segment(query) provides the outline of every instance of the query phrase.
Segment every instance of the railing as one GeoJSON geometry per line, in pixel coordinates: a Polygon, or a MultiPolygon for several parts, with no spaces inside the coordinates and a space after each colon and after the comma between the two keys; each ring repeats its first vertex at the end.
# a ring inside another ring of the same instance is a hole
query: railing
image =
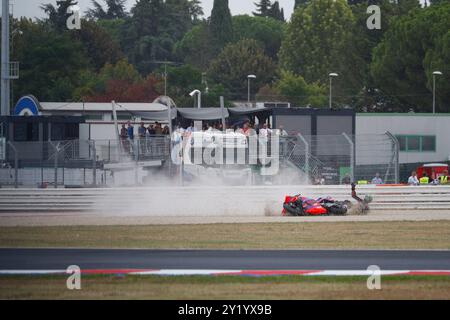
{"type": "MultiPolygon", "coordinates": [[[[82,140],[26,142],[8,142],[0,138],[0,162],[3,156],[3,167],[19,170],[13,180],[7,173],[0,171],[0,185],[33,185],[49,183],[55,186],[67,184],[66,169],[76,170],[70,176],[83,176],[73,180],[82,185],[106,184],[106,173],[101,169],[112,170],[117,168],[137,171],[136,167],[162,166],[170,172],[161,172],[172,177],[175,170],[181,176],[182,171],[176,163],[172,165],[171,156],[171,146],[174,142],[167,136],[152,136],[143,138],[112,140],[82,140]],[[86,179],[86,174],[92,177],[86,179]]],[[[315,136],[296,136],[280,137],[279,154],[281,164],[297,171],[295,184],[303,177],[302,183],[307,184],[311,183],[340,184],[352,181],[366,180],[370,182],[378,172],[385,183],[398,183],[398,142],[387,134],[383,135],[347,136],[343,135],[315,136]]],[[[244,149],[247,161],[254,158],[255,149],[251,152],[248,141],[244,147],[240,146],[239,151],[244,149]]],[[[252,162],[245,162],[248,166],[258,174],[258,167],[252,162]]],[[[226,150],[227,155],[231,139],[225,139],[226,150]]],[[[268,144],[268,157],[274,156],[268,144]]],[[[253,183],[258,185],[257,178],[253,183]]],[[[234,155],[238,155],[237,150],[234,155]]]]}
{"type": "MultiPolygon", "coordinates": [[[[194,187],[190,188],[174,187],[74,189],[52,189],[48,190],[30,189],[0,189],[0,212],[11,212],[88,211],[93,213],[112,214],[130,214],[152,216],[217,216],[230,214],[244,216],[263,216],[269,211],[274,214],[280,215],[285,195],[302,193],[306,196],[315,198],[326,196],[331,196],[339,200],[351,200],[350,186],[286,186],[280,187],[274,186],[244,187],[219,187],[194,187]],[[205,201],[200,204],[191,198],[201,196],[205,201]],[[176,203],[168,205],[173,199],[177,199],[176,203]],[[183,210],[173,210],[176,205],[183,210]],[[133,210],[129,211],[130,206],[133,210]]],[[[402,213],[406,210],[434,210],[437,215],[449,215],[444,210],[450,210],[450,186],[387,187],[367,186],[356,188],[359,196],[371,195],[374,199],[370,206],[372,211],[385,210],[394,213],[402,213]]]]}

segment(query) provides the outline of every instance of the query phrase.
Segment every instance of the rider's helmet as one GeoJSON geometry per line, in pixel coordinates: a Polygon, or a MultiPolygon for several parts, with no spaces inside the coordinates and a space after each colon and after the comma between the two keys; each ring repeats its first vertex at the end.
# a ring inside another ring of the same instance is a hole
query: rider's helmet
{"type": "Polygon", "coordinates": [[[373,197],[369,195],[366,195],[364,199],[364,202],[367,203],[371,203],[373,201],[373,197]]]}

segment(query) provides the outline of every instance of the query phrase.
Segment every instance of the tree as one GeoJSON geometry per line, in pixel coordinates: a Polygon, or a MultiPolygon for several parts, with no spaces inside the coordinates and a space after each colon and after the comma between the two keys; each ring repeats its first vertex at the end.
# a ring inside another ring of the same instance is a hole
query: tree
{"type": "Polygon", "coordinates": [[[393,22],[390,29],[385,33],[383,41],[374,49],[374,54],[371,66],[371,73],[378,88],[383,92],[393,98],[394,102],[401,106],[403,112],[412,108],[416,111],[431,111],[433,71],[438,70],[445,74],[437,79],[437,104],[438,110],[445,111],[450,110],[450,71],[448,67],[450,63],[450,2],[438,5],[433,5],[426,8],[413,10],[407,15],[400,17],[393,22]]]}
{"type": "Polygon", "coordinates": [[[28,19],[23,18],[15,23],[15,29],[22,31],[14,37],[14,48],[13,55],[14,59],[21,62],[21,70],[20,81],[14,81],[14,91],[17,96],[33,93],[40,101],[70,101],[73,97],[73,92],[80,84],[80,76],[83,71],[89,69],[89,60],[81,43],[73,39],[68,32],[60,33],[56,31],[45,22],[34,22],[28,19]]]}
{"type": "Polygon", "coordinates": [[[278,55],[286,28],[286,24],[280,21],[271,18],[253,17],[246,15],[233,16],[233,43],[245,38],[256,40],[263,46],[267,55],[276,60],[278,59],[278,55]]]}
{"type": "Polygon", "coordinates": [[[257,41],[250,39],[242,39],[236,43],[227,45],[217,58],[211,62],[211,65],[208,71],[208,76],[216,83],[221,84],[230,91],[232,99],[241,99],[246,96],[247,88],[247,75],[254,74],[257,78],[253,81],[253,85],[256,91],[263,85],[272,81],[275,74],[276,67],[272,59],[265,55],[264,50],[257,41]]]}
{"type": "Polygon", "coordinates": [[[123,50],[127,55],[130,62],[136,65],[137,69],[143,74],[148,74],[157,67],[156,61],[172,60],[174,56],[173,52],[175,43],[181,40],[185,33],[192,27],[188,0],[137,0],[136,4],[131,10],[131,17],[127,18],[124,24],[121,39],[121,43],[123,50]]]}
{"type": "Polygon", "coordinates": [[[282,71],[280,78],[276,84],[275,87],[278,92],[296,106],[302,107],[306,106],[317,107],[323,107],[327,105],[327,88],[318,83],[308,84],[302,76],[295,75],[291,72],[282,71]]]}
{"type": "Polygon", "coordinates": [[[68,29],[66,26],[67,20],[70,16],[70,13],[67,13],[67,9],[70,7],[78,4],[77,0],[58,0],[56,8],[53,4],[49,3],[41,5],[40,8],[46,13],[48,17],[47,22],[54,28],[60,31],[68,29]]]}
{"type": "Polygon", "coordinates": [[[255,13],[254,11],[253,14],[254,16],[263,17],[267,17],[269,16],[269,12],[271,8],[272,5],[270,0],[260,0],[260,2],[258,3],[254,3],[257,8],[255,13]]]}
{"type": "Polygon", "coordinates": [[[92,19],[110,19],[125,18],[127,14],[125,8],[126,0],[102,0],[106,5],[107,9],[105,10],[99,2],[95,0],[91,0],[94,7],[93,9],[89,9],[86,13],[86,17],[92,19]]]}
{"type": "Polygon", "coordinates": [[[211,13],[210,24],[209,28],[215,50],[218,52],[220,52],[222,48],[232,40],[233,31],[231,14],[229,9],[228,0],[214,0],[213,8],[211,13]]]}
{"type": "Polygon", "coordinates": [[[207,107],[217,107],[220,97],[225,95],[225,91],[223,87],[212,82],[205,78],[200,69],[198,69],[190,65],[184,65],[180,66],[171,66],[167,68],[168,74],[168,89],[169,95],[179,107],[191,107],[195,99],[188,94],[196,89],[202,90],[202,104],[207,107]]]}
{"type": "Polygon", "coordinates": [[[278,1],[275,1],[271,7],[268,12],[268,17],[275,18],[273,19],[279,20],[285,22],[284,11],[280,6],[278,1]]]}
{"type": "Polygon", "coordinates": [[[306,5],[312,0],[295,0],[294,8],[294,12],[296,8],[297,10],[297,6],[298,7],[302,5],[306,5]]]}
{"type": "Polygon", "coordinates": [[[138,102],[151,102],[160,95],[161,79],[153,75],[149,75],[145,78],[141,77],[138,71],[130,64],[125,60],[121,60],[114,64],[106,64],[97,75],[91,72],[84,73],[82,76],[85,81],[82,86],[78,87],[76,93],[82,101],[96,102],[109,102],[113,100],[121,102],[127,101],[138,102]]]}
{"type": "Polygon", "coordinates": [[[95,70],[100,70],[106,63],[115,63],[124,57],[119,45],[111,37],[107,32],[96,23],[88,20],[89,21],[83,21],[83,26],[80,31],[72,35],[73,37],[82,43],[90,59],[91,63],[95,70]]]}
{"type": "Polygon", "coordinates": [[[200,16],[201,18],[204,14],[202,6],[201,8],[201,4],[200,0],[190,0],[188,4],[189,4],[189,11],[193,24],[196,24],[200,22],[200,16]]]}
{"type": "Polygon", "coordinates": [[[359,66],[361,62],[354,53],[351,34],[355,20],[351,10],[345,0],[316,0],[305,6],[299,6],[294,13],[286,33],[280,52],[280,61],[283,68],[303,77],[308,83],[319,82],[327,85],[329,73],[336,72],[341,74],[335,86],[336,97],[347,97],[347,101],[341,101],[349,104],[348,97],[360,90],[359,66]]]}
{"type": "Polygon", "coordinates": [[[207,22],[203,21],[194,27],[184,35],[184,37],[175,46],[176,60],[182,61],[195,67],[204,70],[208,68],[210,61],[216,56],[216,51],[213,47],[213,43],[207,22]]]}

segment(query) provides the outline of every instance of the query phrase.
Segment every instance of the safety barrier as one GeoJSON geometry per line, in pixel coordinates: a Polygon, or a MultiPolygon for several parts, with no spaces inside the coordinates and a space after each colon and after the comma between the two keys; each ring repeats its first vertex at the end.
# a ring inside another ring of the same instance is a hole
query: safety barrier
{"type": "MultiPolygon", "coordinates": [[[[351,199],[350,186],[262,186],[259,187],[163,187],[75,189],[0,189],[0,212],[57,212],[82,211],[112,214],[171,216],[236,215],[262,215],[268,212],[278,212],[285,195],[303,194],[309,197],[315,198],[323,196],[331,196],[339,200],[351,199]]],[[[402,186],[388,187],[362,186],[357,188],[358,194],[361,198],[367,195],[373,196],[372,210],[425,210],[450,209],[450,186],[422,186],[416,187],[402,186]]]]}

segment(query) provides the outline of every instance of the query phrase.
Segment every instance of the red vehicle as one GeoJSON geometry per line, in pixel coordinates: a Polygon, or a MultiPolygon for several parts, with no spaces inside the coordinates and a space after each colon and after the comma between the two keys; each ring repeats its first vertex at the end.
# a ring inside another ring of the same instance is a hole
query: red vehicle
{"type": "MultiPolygon", "coordinates": [[[[315,199],[304,197],[300,195],[294,196],[286,196],[283,205],[282,216],[311,216],[334,215],[345,215],[352,206],[352,204],[349,200],[343,201],[338,201],[330,197],[315,199]]],[[[369,209],[368,204],[373,200],[369,195],[364,199],[359,198],[356,193],[355,184],[352,184],[352,195],[353,199],[357,200],[361,213],[365,212],[369,209]]]]}
{"type": "Polygon", "coordinates": [[[432,163],[430,164],[426,164],[422,166],[417,169],[417,174],[420,179],[421,176],[422,178],[424,173],[426,173],[428,177],[433,177],[433,173],[435,174],[434,178],[438,179],[439,177],[444,175],[445,172],[448,172],[449,168],[450,167],[446,164],[432,163]]]}

